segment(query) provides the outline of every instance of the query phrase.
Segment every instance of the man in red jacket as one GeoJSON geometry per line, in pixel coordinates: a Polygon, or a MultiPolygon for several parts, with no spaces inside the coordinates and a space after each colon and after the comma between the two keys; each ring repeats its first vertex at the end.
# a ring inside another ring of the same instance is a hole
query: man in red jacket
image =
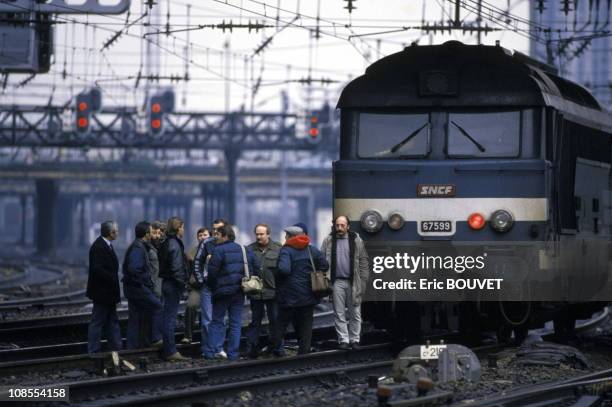
{"type": "Polygon", "coordinates": [[[329,267],[328,262],[317,248],[310,245],[310,240],[307,234],[306,224],[300,223],[284,229],[286,233],[286,243],[280,250],[276,286],[277,301],[279,309],[276,330],[273,346],[275,356],[283,356],[282,352],[277,351],[283,339],[287,326],[291,321],[298,336],[299,354],[309,353],[311,348],[312,330],[314,307],[319,301],[312,292],[311,277],[313,266],[320,271],[327,271],[329,267]]]}

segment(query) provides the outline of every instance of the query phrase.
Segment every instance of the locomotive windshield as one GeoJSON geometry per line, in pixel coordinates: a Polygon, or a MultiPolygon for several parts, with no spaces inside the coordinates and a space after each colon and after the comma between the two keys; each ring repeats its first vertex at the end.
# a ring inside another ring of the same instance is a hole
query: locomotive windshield
{"type": "Polygon", "coordinates": [[[520,112],[472,113],[449,113],[448,124],[447,152],[449,157],[518,157],[520,150],[520,112]]]}
{"type": "Polygon", "coordinates": [[[516,157],[520,156],[521,123],[522,119],[520,111],[491,112],[454,112],[435,111],[427,113],[384,113],[360,112],[357,145],[357,150],[359,158],[377,158],[381,159],[416,158],[432,157],[467,158],[516,157]],[[438,146],[439,152],[431,152],[432,145],[438,146]],[[432,144],[432,139],[441,141],[432,144]],[[442,142],[445,147],[442,152],[442,142]]]}
{"type": "Polygon", "coordinates": [[[359,156],[365,158],[388,158],[411,157],[423,157],[428,154],[429,146],[429,114],[390,114],[360,113],[358,152],[359,156]]]}

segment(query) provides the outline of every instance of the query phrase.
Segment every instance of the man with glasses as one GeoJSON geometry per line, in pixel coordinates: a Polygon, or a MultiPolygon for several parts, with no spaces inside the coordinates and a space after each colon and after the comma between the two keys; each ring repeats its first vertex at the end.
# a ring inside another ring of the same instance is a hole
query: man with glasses
{"type": "MultiPolygon", "coordinates": [[[[208,339],[209,326],[212,319],[212,294],[210,288],[207,283],[207,266],[216,246],[215,238],[219,236],[218,230],[229,223],[224,218],[218,218],[213,221],[212,230],[212,236],[200,242],[194,258],[193,267],[193,273],[197,283],[200,287],[201,315],[201,341],[202,355],[204,355],[206,346],[208,339]]],[[[226,355],[222,348],[215,349],[215,353],[222,357],[226,355]]]]}
{"type": "Polygon", "coordinates": [[[122,340],[116,308],[116,304],[120,301],[120,291],[118,274],[119,264],[118,259],[111,242],[118,238],[118,226],[116,222],[108,220],[101,223],[101,234],[92,245],[89,252],[89,271],[86,295],[93,301],[92,317],[88,330],[88,354],[100,352],[101,346],[102,330],[106,328],[109,350],[120,350],[122,346],[122,340]]]}

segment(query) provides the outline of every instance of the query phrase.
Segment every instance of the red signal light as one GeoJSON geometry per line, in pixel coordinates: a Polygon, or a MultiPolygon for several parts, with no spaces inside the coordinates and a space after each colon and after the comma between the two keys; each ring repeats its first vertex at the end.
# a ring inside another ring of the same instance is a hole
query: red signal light
{"type": "Polygon", "coordinates": [[[161,112],[161,104],[159,103],[153,103],[151,107],[151,111],[154,113],[158,113],[161,112]]]}
{"type": "Polygon", "coordinates": [[[89,105],[85,102],[80,102],[78,105],[78,110],[82,112],[86,110],[87,110],[88,106],[89,105]]]}
{"type": "Polygon", "coordinates": [[[468,224],[471,228],[475,230],[479,230],[483,228],[485,225],[485,221],[484,216],[479,213],[472,213],[468,218],[468,224]]]}
{"type": "Polygon", "coordinates": [[[318,136],[319,134],[319,130],[316,128],[311,128],[309,131],[309,133],[310,137],[314,138],[318,136]]]}
{"type": "Polygon", "coordinates": [[[153,129],[157,129],[161,128],[161,120],[159,119],[155,119],[151,121],[151,126],[153,129]]]}
{"type": "Polygon", "coordinates": [[[311,116],[310,121],[313,124],[317,124],[318,122],[318,117],[316,116],[311,116]]]}
{"type": "Polygon", "coordinates": [[[79,117],[81,118],[78,118],[77,124],[79,128],[86,128],[88,125],[88,119],[84,117],[79,117]]]}

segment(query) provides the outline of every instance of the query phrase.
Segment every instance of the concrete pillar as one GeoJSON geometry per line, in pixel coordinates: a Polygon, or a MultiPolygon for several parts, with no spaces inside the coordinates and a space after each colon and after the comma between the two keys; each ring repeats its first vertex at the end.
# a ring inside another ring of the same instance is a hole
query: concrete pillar
{"type": "Polygon", "coordinates": [[[236,149],[225,149],[225,155],[228,174],[227,197],[226,204],[228,220],[231,223],[236,221],[236,199],[237,177],[237,162],[240,156],[240,151],[236,149]]]}
{"type": "Polygon", "coordinates": [[[36,183],[36,225],[35,229],[36,235],[35,239],[37,253],[46,255],[52,254],[55,249],[56,212],[58,193],[58,186],[56,180],[38,179],[36,183]]]}
{"type": "Polygon", "coordinates": [[[27,212],[27,196],[23,193],[20,197],[21,219],[21,224],[20,245],[25,245],[26,239],[26,234],[27,212]]]}

